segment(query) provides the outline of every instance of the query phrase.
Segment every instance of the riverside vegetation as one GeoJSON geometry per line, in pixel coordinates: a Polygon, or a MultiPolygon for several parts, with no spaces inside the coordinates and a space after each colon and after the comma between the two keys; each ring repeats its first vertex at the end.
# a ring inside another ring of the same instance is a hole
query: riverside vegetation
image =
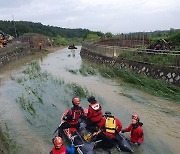
{"type": "MultiPolygon", "coordinates": [[[[63,79],[53,77],[53,76],[45,71],[42,71],[39,64],[37,62],[33,62],[33,63],[28,64],[26,68],[22,73],[23,73],[23,75],[19,77],[11,77],[11,78],[24,87],[24,93],[15,100],[21,105],[22,109],[28,112],[32,115],[35,116],[37,113],[36,104],[38,104],[42,105],[46,102],[44,99],[44,93],[48,93],[46,91],[49,87],[58,89],[58,94],[56,91],[56,97],[60,97],[58,95],[59,92],[64,98],[64,95],[77,96],[81,98],[86,98],[90,95],[88,91],[85,87],[81,87],[81,86],[75,83],[65,83],[63,79]]],[[[68,108],[69,104],[65,104],[67,105],[68,108]]]]}
{"type": "Polygon", "coordinates": [[[127,50],[120,54],[119,55],[118,57],[122,58],[126,58],[132,60],[140,61],[145,62],[156,64],[164,66],[176,66],[176,55],[168,54],[157,54],[159,55],[155,54],[147,55],[145,52],[144,55],[141,55],[137,52],[127,50]]]}
{"type": "Polygon", "coordinates": [[[172,100],[173,101],[177,103],[180,103],[179,101],[180,99],[180,87],[175,86],[159,79],[154,79],[150,77],[139,75],[132,72],[126,69],[122,68],[120,67],[122,66],[110,68],[106,67],[99,67],[98,65],[94,64],[90,64],[86,63],[86,66],[84,63],[79,70],[68,70],[71,72],[76,72],[75,74],[79,73],[84,76],[91,75],[101,75],[102,77],[109,78],[120,78],[127,83],[129,83],[129,85],[147,92],[156,96],[160,96],[166,99],[172,100]]]}
{"type": "MultiPolygon", "coordinates": [[[[89,92],[86,87],[83,87],[75,83],[65,83],[64,80],[53,76],[47,72],[42,70],[38,62],[33,62],[29,64],[28,63],[23,72],[15,76],[11,76],[11,78],[17,85],[17,94],[16,101],[19,106],[23,112],[25,119],[29,127],[35,131],[39,132],[39,135],[44,135],[45,139],[48,136],[52,137],[51,131],[52,127],[57,125],[57,121],[59,121],[60,116],[66,109],[71,107],[71,101],[72,97],[76,96],[82,99],[82,106],[87,106],[86,99],[91,95],[96,95],[89,92]],[[43,132],[50,132],[44,134],[43,132]]],[[[6,126],[6,132],[4,132],[8,145],[11,142],[15,143],[12,136],[11,139],[11,131],[7,128],[8,123],[6,126]]],[[[21,145],[15,144],[16,145],[11,144],[13,145],[9,150],[14,153],[18,153],[19,148],[20,150],[21,145]]]]}

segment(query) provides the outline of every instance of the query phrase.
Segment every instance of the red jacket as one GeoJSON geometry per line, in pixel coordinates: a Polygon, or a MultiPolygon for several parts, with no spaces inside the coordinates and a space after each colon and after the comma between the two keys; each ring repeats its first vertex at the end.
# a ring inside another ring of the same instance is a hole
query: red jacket
{"type": "Polygon", "coordinates": [[[69,110],[68,111],[63,118],[63,120],[64,120],[68,123],[72,125],[74,125],[78,124],[78,120],[80,116],[80,115],[84,115],[84,111],[82,107],[78,106],[74,106],[69,110]]]}
{"type": "Polygon", "coordinates": [[[51,154],[67,154],[67,151],[65,146],[63,144],[60,149],[55,149],[54,147],[50,153],[51,154]]]}
{"type": "MultiPolygon", "coordinates": [[[[104,123],[103,126],[104,124],[104,129],[103,133],[107,136],[113,138],[115,138],[115,134],[120,132],[122,128],[122,124],[120,120],[116,118],[114,118],[116,123],[115,129],[115,133],[112,133],[106,132],[105,128],[106,122],[106,120],[104,120],[103,119],[104,123]]],[[[112,117],[113,117],[113,116],[112,115],[112,117]]]]}
{"type": "Polygon", "coordinates": [[[99,102],[95,102],[97,103],[91,104],[89,105],[87,117],[88,119],[97,124],[101,121],[103,117],[101,105],[100,106],[99,102]]]}
{"type": "Polygon", "coordinates": [[[142,127],[139,125],[137,127],[133,128],[133,124],[131,123],[128,128],[126,128],[125,127],[124,132],[130,132],[131,130],[131,136],[130,140],[135,143],[136,142],[140,144],[142,143],[144,139],[144,135],[142,127]]]}

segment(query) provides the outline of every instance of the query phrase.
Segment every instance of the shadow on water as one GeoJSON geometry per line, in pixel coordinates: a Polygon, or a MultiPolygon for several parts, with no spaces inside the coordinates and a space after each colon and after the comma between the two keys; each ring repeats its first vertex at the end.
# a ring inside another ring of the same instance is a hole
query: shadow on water
{"type": "MultiPolygon", "coordinates": [[[[1,122],[5,121],[9,127],[14,140],[20,145],[19,153],[25,153],[29,154],[34,153],[47,153],[51,150],[52,146],[51,140],[53,136],[53,132],[59,124],[61,115],[66,109],[71,107],[71,98],[76,95],[81,96],[81,105],[84,107],[88,107],[87,98],[90,95],[95,95],[98,101],[100,101],[103,107],[103,112],[109,110],[117,117],[119,117],[123,124],[123,128],[129,125],[131,121],[130,117],[134,112],[140,115],[142,121],[144,122],[145,140],[144,144],[140,147],[134,149],[136,153],[171,153],[179,151],[179,127],[180,122],[178,117],[179,113],[177,106],[173,105],[169,102],[153,96],[149,95],[126,86],[123,82],[110,79],[105,79],[92,70],[84,75],[78,72],[80,69],[84,72],[82,65],[86,64],[81,61],[79,53],[79,48],[73,53],[66,49],[61,50],[54,53],[49,54],[45,57],[32,58],[31,60],[26,60],[15,67],[9,68],[9,71],[1,71],[1,75],[0,100],[1,101],[0,106],[4,110],[0,110],[1,122]],[[32,60],[37,62],[26,65],[24,64],[32,60]],[[75,74],[68,70],[78,70],[75,74]]],[[[116,149],[112,149],[112,153],[118,153],[116,149]]],[[[99,149],[97,153],[104,153],[99,149]]],[[[128,133],[124,134],[129,137],[128,133]]]]}

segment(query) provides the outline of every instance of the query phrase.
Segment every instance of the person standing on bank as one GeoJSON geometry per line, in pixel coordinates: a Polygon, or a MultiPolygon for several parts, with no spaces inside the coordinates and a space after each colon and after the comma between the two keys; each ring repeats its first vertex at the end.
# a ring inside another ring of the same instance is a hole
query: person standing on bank
{"type": "Polygon", "coordinates": [[[38,43],[39,46],[40,51],[42,47],[42,43],[40,41],[39,44],[38,43]]]}

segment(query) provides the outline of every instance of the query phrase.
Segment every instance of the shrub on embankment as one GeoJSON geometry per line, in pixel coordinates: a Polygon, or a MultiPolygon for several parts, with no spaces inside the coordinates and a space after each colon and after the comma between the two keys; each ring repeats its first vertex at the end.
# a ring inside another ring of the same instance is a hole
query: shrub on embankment
{"type": "Polygon", "coordinates": [[[180,98],[180,87],[177,87],[171,84],[165,82],[159,79],[154,79],[150,77],[140,75],[130,71],[129,70],[120,68],[120,67],[107,68],[102,67],[104,68],[99,69],[101,73],[102,76],[110,78],[112,77],[115,78],[120,78],[124,81],[142,90],[157,96],[161,96],[168,99],[172,100],[176,102],[179,102],[180,98]]]}
{"type": "MultiPolygon", "coordinates": [[[[13,139],[12,137],[13,135],[11,134],[9,129],[6,123],[5,124],[5,129],[3,132],[0,127],[0,154],[16,154],[19,148],[19,147],[13,139]]],[[[2,125],[1,126],[2,128],[2,125]]]]}
{"type": "Polygon", "coordinates": [[[8,44],[6,47],[0,49],[0,67],[1,67],[10,62],[21,57],[29,54],[33,54],[36,52],[42,52],[47,51],[46,48],[52,45],[51,42],[48,37],[47,37],[43,35],[31,33],[28,33],[14,40],[13,42],[9,43],[8,44]]]}
{"type": "Polygon", "coordinates": [[[0,50],[0,67],[1,67],[12,61],[14,61],[14,60],[29,54],[31,53],[31,50],[29,44],[25,43],[21,43],[19,44],[14,45],[7,47],[6,47],[0,50]]]}
{"type": "Polygon", "coordinates": [[[130,71],[126,69],[122,69],[120,66],[111,68],[109,67],[99,67],[95,64],[90,66],[88,66],[84,64],[79,70],[79,73],[85,76],[90,75],[97,75],[99,71],[99,73],[100,75],[106,78],[120,78],[127,83],[128,83],[132,86],[157,96],[161,96],[167,99],[174,100],[172,101],[178,102],[180,99],[180,87],[175,86],[171,84],[165,82],[159,79],[154,79],[150,77],[140,75],[130,71]],[[92,71],[96,73],[90,73],[88,72],[93,72],[92,71]]]}
{"type": "Polygon", "coordinates": [[[126,58],[132,60],[140,61],[149,63],[158,64],[164,66],[176,66],[177,64],[177,59],[176,55],[170,54],[171,53],[163,54],[148,54],[145,52],[140,54],[140,52],[129,51],[127,50],[120,54],[119,55],[118,57],[122,58],[126,58]]]}
{"type": "MultiPolygon", "coordinates": [[[[100,73],[103,77],[114,78],[120,78],[124,80],[126,82],[149,93],[153,94],[157,96],[162,96],[173,101],[179,102],[180,98],[180,87],[172,85],[173,84],[168,83],[163,80],[159,79],[155,79],[149,76],[141,75],[134,72],[129,67],[127,67],[126,62],[127,61],[121,61],[119,62],[112,58],[103,56],[99,54],[92,52],[85,50],[87,49],[82,49],[81,52],[81,57],[89,60],[99,64],[102,66],[106,65],[108,67],[101,67],[98,69],[100,73]]],[[[140,71],[144,70],[145,72],[145,67],[141,67],[140,71]]],[[[150,71],[151,66],[146,68],[150,71]]],[[[132,65],[130,67],[134,65],[137,63],[132,63],[132,65]]],[[[138,68],[138,65],[135,67],[138,68]]],[[[96,68],[97,68],[97,66],[93,67],[96,68]]],[[[163,74],[166,75],[166,73],[163,74]]],[[[91,66],[92,68],[92,63],[91,66]]]]}
{"type": "Polygon", "coordinates": [[[173,31],[173,29],[168,32],[170,33],[167,33],[163,34],[159,33],[161,35],[151,36],[150,39],[152,43],[157,43],[158,41],[163,39],[167,41],[171,47],[171,51],[172,50],[180,51],[180,30],[176,30],[174,29],[173,31]]]}

